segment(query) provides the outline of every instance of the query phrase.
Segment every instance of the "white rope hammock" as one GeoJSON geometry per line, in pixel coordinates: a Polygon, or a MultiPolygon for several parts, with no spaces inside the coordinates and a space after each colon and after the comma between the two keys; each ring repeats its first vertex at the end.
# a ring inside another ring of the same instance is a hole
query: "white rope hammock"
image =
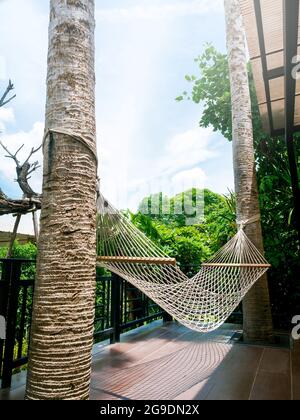
{"type": "Polygon", "coordinates": [[[260,277],[268,270],[270,266],[262,255],[247,237],[243,229],[247,224],[257,222],[258,216],[239,223],[240,227],[237,234],[208,262],[203,264],[198,274],[190,279],[177,267],[175,259],[170,258],[107,201],[100,193],[97,201],[98,215],[98,229],[100,252],[97,264],[117,274],[139,289],[173,317],[188,328],[201,332],[213,331],[222,325],[243,299],[247,293],[260,277]]]}

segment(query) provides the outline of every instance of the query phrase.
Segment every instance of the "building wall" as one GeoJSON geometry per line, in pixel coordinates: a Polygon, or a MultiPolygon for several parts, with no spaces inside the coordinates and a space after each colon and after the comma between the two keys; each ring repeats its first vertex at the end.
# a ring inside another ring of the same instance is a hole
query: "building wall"
{"type": "MultiPolygon", "coordinates": [[[[21,234],[17,234],[17,240],[19,244],[25,244],[30,242],[35,243],[35,239],[33,235],[21,234]]],[[[10,232],[6,232],[0,231],[0,247],[3,247],[9,245],[10,237],[11,233],[10,232]]]]}

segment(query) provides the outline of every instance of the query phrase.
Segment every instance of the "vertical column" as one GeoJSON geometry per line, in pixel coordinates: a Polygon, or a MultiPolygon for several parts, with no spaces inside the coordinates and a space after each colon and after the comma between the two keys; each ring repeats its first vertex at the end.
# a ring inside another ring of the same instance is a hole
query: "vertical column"
{"type": "Polygon", "coordinates": [[[112,274],[112,287],[111,310],[111,314],[112,320],[111,320],[114,331],[111,337],[111,344],[115,343],[120,342],[121,328],[122,317],[121,314],[121,280],[118,275],[114,274],[112,274]]]}
{"type": "Polygon", "coordinates": [[[285,77],[285,136],[287,147],[290,170],[292,187],[294,199],[296,225],[298,230],[299,238],[300,240],[300,194],[297,159],[295,153],[294,134],[294,127],[295,123],[294,119],[295,113],[295,102],[296,80],[293,76],[293,67],[295,64],[295,58],[298,54],[298,36],[299,14],[299,0],[283,0],[284,8],[284,43],[285,77]]]}
{"type": "Polygon", "coordinates": [[[3,363],[2,388],[9,388],[11,385],[13,364],[14,356],[14,352],[16,329],[17,312],[18,308],[19,285],[21,270],[21,262],[19,261],[8,260],[4,263],[5,277],[7,281],[9,281],[8,303],[7,307],[6,330],[6,336],[3,363]]]}

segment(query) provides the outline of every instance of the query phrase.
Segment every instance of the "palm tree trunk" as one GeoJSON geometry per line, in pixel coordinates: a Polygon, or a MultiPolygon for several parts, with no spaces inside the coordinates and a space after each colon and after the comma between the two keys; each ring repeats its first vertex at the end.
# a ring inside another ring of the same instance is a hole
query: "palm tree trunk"
{"type": "Polygon", "coordinates": [[[43,197],[39,241],[39,246],[28,374],[26,399],[38,400],[51,399],[88,399],[91,368],[91,353],[93,341],[96,253],[96,163],[95,116],[94,31],[94,0],[50,0],[49,46],[47,86],[46,133],[53,130],[51,134],[45,137],[44,148],[44,164],[43,197]]]}
{"type": "MultiPolygon", "coordinates": [[[[255,167],[251,105],[249,86],[244,28],[240,9],[239,0],[224,0],[225,6],[227,37],[227,44],[231,85],[233,124],[233,152],[235,183],[235,187],[237,198],[237,220],[246,220],[260,214],[258,190],[255,167]]],[[[270,340],[273,335],[273,329],[267,275],[264,275],[248,294],[243,302],[244,318],[244,337],[246,341],[263,341],[270,340]]],[[[261,225],[259,221],[245,226],[245,233],[263,254],[264,251],[261,225]]]]}

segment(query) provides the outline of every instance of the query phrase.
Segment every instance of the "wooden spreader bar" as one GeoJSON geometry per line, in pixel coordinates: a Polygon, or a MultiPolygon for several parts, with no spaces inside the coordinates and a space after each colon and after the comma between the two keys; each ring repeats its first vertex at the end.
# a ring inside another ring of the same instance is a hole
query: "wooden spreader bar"
{"type": "Polygon", "coordinates": [[[204,267],[229,267],[248,268],[271,268],[271,265],[269,264],[254,264],[247,263],[249,264],[235,263],[205,263],[201,265],[204,267]]]}
{"type": "Polygon", "coordinates": [[[138,257],[110,256],[102,256],[97,258],[97,262],[100,263],[125,263],[130,264],[134,263],[138,264],[159,265],[171,265],[176,266],[176,259],[172,258],[159,258],[138,257]]]}

